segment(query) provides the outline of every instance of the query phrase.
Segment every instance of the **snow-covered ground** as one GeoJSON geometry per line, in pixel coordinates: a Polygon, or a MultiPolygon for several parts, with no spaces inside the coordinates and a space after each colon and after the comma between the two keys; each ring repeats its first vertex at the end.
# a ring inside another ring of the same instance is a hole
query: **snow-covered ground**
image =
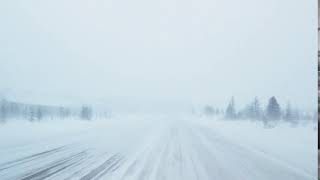
{"type": "Polygon", "coordinates": [[[83,180],[90,179],[141,180],[210,180],[214,179],[223,180],[232,180],[236,179],[247,180],[312,180],[317,178],[317,136],[316,123],[310,123],[293,127],[292,125],[284,123],[280,124],[274,128],[264,128],[262,124],[248,121],[225,121],[198,117],[158,115],[142,116],[124,116],[106,120],[98,120],[90,122],[73,120],[43,122],[39,123],[30,123],[18,121],[0,126],[0,179],[9,180],[20,179],[24,180],[41,179],[79,179],[83,180]]]}

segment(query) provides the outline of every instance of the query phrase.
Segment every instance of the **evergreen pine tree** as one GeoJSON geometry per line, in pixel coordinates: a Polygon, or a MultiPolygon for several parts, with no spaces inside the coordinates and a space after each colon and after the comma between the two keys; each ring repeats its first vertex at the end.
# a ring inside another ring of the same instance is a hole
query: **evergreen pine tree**
{"type": "Polygon", "coordinates": [[[87,106],[82,106],[81,110],[80,117],[85,120],[91,120],[92,118],[92,111],[91,107],[87,106]]]}
{"type": "Polygon", "coordinates": [[[43,115],[42,108],[40,107],[37,108],[36,116],[38,121],[40,121],[43,117],[43,115]]]}
{"type": "Polygon", "coordinates": [[[266,109],[266,115],[269,120],[279,120],[281,116],[281,111],[280,106],[277,101],[275,97],[274,96],[270,98],[266,109]]]}
{"type": "Polygon", "coordinates": [[[294,114],[292,110],[291,105],[292,104],[288,103],[285,110],[284,119],[288,121],[292,121],[294,118],[294,114]]]}
{"type": "Polygon", "coordinates": [[[260,104],[260,103],[257,97],[256,97],[252,103],[246,107],[245,111],[244,112],[244,117],[249,118],[253,120],[261,119],[262,117],[262,110],[260,104]]]}
{"type": "Polygon", "coordinates": [[[230,102],[229,102],[228,106],[226,110],[225,117],[228,119],[235,119],[236,117],[236,113],[235,106],[234,97],[232,97],[230,102]]]}

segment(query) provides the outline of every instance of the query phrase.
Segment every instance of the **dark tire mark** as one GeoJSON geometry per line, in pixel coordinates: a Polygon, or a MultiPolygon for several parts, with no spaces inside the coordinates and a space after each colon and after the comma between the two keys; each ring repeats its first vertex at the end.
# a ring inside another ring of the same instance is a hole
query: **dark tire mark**
{"type": "Polygon", "coordinates": [[[122,159],[120,155],[118,154],[112,156],[99,166],[84,176],[79,179],[82,180],[88,180],[92,179],[102,172],[104,171],[108,171],[116,165],[114,164],[116,164],[122,159]]]}
{"type": "Polygon", "coordinates": [[[104,172],[103,172],[99,175],[98,175],[97,179],[99,179],[107,174],[107,173],[114,172],[120,167],[122,163],[119,162],[123,161],[123,158],[121,157],[115,161],[114,162],[111,166],[104,170],[104,172]]]}
{"type": "Polygon", "coordinates": [[[0,171],[2,171],[18,165],[24,164],[34,160],[49,156],[63,150],[67,146],[63,146],[49,150],[38,153],[25,157],[15,160],[4,163],[0,165],[0,171]]]}
{"type": "Polygon", "coordinates": [[[34,172],[29,173],[29,175],[24,175],[26,176],[20,179],[23,180],[38,180],[46,178],[51,176],[67,168],[76,164],[84,158],[82,157],[85,157],[87,153],[87,150],[83,151],[80,151],[82,152],[70,156],[66,158],[61,159],[53,163],[46,168],[42,169],[41,168],[38,172],[32,173],[34,172]],[[59,169],[56,169],[57,168],[59,169]]]}
{"type": "Polygon", "coordinates": [[[83,164],[83,163],[87,158],[88,157],[84,157],[80,159],[78,159],[70,164],[63,167],[49,174],[45,177],[43,178],[46,178],[54,175],[59,173],[60,172],[70,168],[74,168],[82,164],[83,164]]]}
{"type": "Polygon", "coordinates": [[[95,164],[95,163],[99,158],[100,160],[102,156],[103,157],[108,153],[103,153],[98,156],[92,155],[86,159],[86,162],[80,167],[81,168],[77,170],[67,177],[63,179],[66,180],[74,179],[74,177],[78,177],[81,176],[82,171],[83,172],[91,166],[95,164]]]}

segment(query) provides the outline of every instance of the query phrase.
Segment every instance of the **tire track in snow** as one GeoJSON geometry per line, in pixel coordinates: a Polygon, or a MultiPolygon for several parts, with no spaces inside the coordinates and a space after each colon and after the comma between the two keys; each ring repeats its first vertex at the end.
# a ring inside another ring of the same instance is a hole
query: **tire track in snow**
{"type": "Polygon", "coordinates": [[[122,172],[123,174],[119,176],[122,178],[118,178],[124,180],[125,180],[130,177],[132,177],[137,174],[140,170],[142,166],[143,167],[145,166],[144,163],[146,162],[146,158],[150,157],[149,156],[150,151],[150,147],[143,147],[145,148],[141,151],[136,153],[136,154],[131,162],[128,162],[127,166],[125,167],[124,168],[122,172]]]}
{"type": "Polygon", "coordinates": [[[115,160],[113,164],[109,167],[105,169],[102,173],[98,175],[96,179],[99,179],[106,176],[106,175],[114,172],[118,169],[119,169],[123,162],[124,162],[124,158],[122,157],[118,158],[120,159],[115,160]]]}
{"type": "Polygon", "coordinates": [[[190,132],[184,127],[178,127],[174,125],[167,129],[166,128],[164,135],[151,142],[149,146],[140,152],[126,168],[123,174],[122,178],[123,180],[130,179],[138,180],[151,179],[160,180],[183,179],[194,179],[196,180],[203,179],[203,171],[201,165],[197,164],[194,159],[197,159],[197,153],[192,146],[193,144],[189,143],[189,140],[195,138],[190,138],[190,132]],[[199,175],[201,171],[202,175],[199,175]]]}
{"type": "Polygon", "coordinates": [[[0,172],[7,169],[23,164],[45,157],[49,156],[60,151],[61,151],[66,148],[66,146],[63,146],[49,150],[38,153],[25,157],[15,160],[4,163],[0,165],[0,172]]]}
{"type": "Polygon", "coordinates": [[[118,178],[123,180],[132,179],[144,180],[155,179],[155,173],[160,160],[162,151],[164,151],[169,141],[161,141],[163,138],[163,132],[167,132],[162,130],[160,134],[157,134],[159,133],[149,135],[150,139],[142,144],[138,150],[130,157],[130,155],[127,159],[127,163],[124,164],[119,170],[116,175],[118,178]]]}
{"type": "Polygon", "coordinates": [[[158,180],[171,179],[168,177],[175,175],[176,177],[178,176],[180,180],[182,176],[183,160],[183,158],[181,150],[181,139],[179,139],[179,128],[175,127],[172,127],[169,132],[168,135],[162,140],[167,142],[166,147],[165,145],[164,150],[160,155],[160,160],[158,164],[158,168],[156,170],[156,179],[158,180]]]}
{"type": "Polygon", "coordinates": [[[102,173],[102,175],[103,175],[107,173],[119,163],[123,158],[120,154],[115,154],[109,158],[104,162],[94,169],[84,176],[79,179],[82,180],[90,180],[97,177],[100,178],[102,173]]]}
{"type": "Polygon", "coordinates": [[[36,170],[36,172],[31,172],[18,179],[25,180],[39,180],[47,178],[60,172],[67,168],[68,168],[76,164],[84,158],[87,154],[87,150],[85,150],[78,153],[72,155],[66,158],[62,158],[59,160],[52,163],[46,167],[36,170]]]}
{"type": "Polygon", "coordinates": [[[73,178],[79,177],[78,179],[86,174],[86,171],[89,171],[90,173],[90,167],[95,164],[99,161],[99,159],[103,158],[106,154],[107,153],[101,153],[103,154],[97,153],[99,154],[92,154],[84,161],[80,164],[75,167],[72,171],[72,172],[69,173],[62,179],[66,180],[75,179],[73,178]]]}

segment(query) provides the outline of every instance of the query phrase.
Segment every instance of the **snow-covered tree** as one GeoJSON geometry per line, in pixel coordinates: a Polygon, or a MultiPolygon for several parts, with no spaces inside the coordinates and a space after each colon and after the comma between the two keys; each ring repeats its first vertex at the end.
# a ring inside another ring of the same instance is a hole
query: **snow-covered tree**
{"type": "Polygon", "coordinates": [[[279,120],[281,117],[281,110],[280,106],[277,101],[275,97],[274,96],[270,98],[266,109],[266,115],[269,120],[279,120]]]}
{"type": "Polygon", "coordinates": [[[8,113],[7,102],[5,99],[2,99],[0,102],[0,122],[5,122],[7,118],[8,113]]]}
{"type": "Polygon", "coordinates": [[[234,97],[232,97],[227,107],[225,114],[225,118],[230,119],[235,119],[237,115],[236,112],[235,108],[235,104],[234,97]]]}
{"type": "Polygon", "coordinates": [[[41,107],[37,107],[36,116],[37,120],[40,121],[43,117],[43,111],[41,107]]]}
{"type": "Polygon", "coordinates": [[[59,115],[60,118],[65,118],[69,117],[71,113],[69,109],[65,107],[59,107],[59,113],[58,111],[59,115]]]}
{"type": "Polygon", "coordinates": [[[215,110],[212,106],[208,105],[206,107],[205,105],[204,111],[205,115],[214,115],[215,114],[215,110]]]}
{"type": "Polygon", "coordinates": [[[254,120],[261,119],[262,117],[262,113],[263,115],[262,110],[260,104],[260,103],[257,97],[256,97],[251,104],[248,105],[244,113],[244,116],[251,119],[256,119],[254,120]]]}
{"type": "Polygon", "coordinates": [[[92,118],[92,108],[88,106],[82,106],[80,115],[81,119],[87,120],[91,120],[92,118]]]}
{"type": "Polygon", "coordinates": [[[259,119],[261,118],[263,113],[261,112],[263,112],[259,101],[257,97],[256,97],[253,102],[252,104],[253,114],[253,118],[259,119]]]}
{"type": "Polygon", "coordinates": [[[33,122],[35,119],[36,114],[35,109],[34,107],[30,107],[29,110],[29,121],[33,122]]]}
{"type": "Polygon", "coordinates": [[[287,104],[284,115],[284,119],[288,121],[290,121],[294,119],[294,116],[292,108],[290,103],[287,103],[287,104]]]}

